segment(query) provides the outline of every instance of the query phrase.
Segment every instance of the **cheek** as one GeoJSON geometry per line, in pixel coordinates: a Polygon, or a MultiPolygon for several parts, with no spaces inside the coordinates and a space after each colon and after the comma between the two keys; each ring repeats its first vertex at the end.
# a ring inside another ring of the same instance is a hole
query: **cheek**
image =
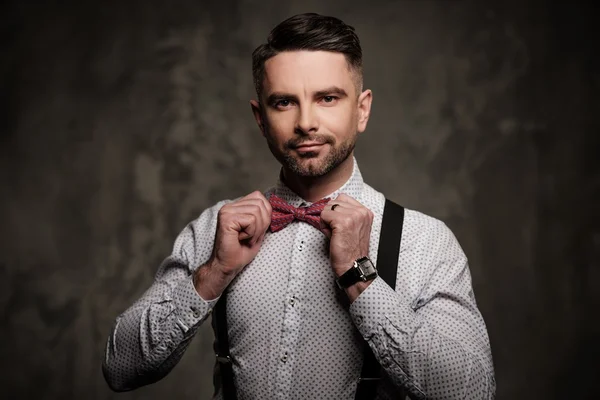
{"type": "Polygon", "coordinates": [[[325,109],[321,118],[321,124],[329,131],[338,135],[344,135],[351,132],[353,133],[356,128],[356,117],[353,111],[350,107],[333,107],[335,108],[325,109]]]}
{"type": "Polygon", "coordinates": [[[283,142],[288,141],[289,137],[293,136],[294,129],[295,119],[292,112],[287,112],[283,113],[274,113],[267,116],[269,130],[268,131],[273,141],[279,142],[283,142]]]}

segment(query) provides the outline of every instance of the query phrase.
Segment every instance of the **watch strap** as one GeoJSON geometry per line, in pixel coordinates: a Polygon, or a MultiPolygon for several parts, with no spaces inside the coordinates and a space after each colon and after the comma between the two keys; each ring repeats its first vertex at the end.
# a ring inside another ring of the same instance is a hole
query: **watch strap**
{"type": "Polygon", "coordinates": [[[371,260],[367,257],[361,257],[354,262],[353,266],[340,277],[335,281],[340,289],[344,289],[358,282],[363,281],[369,281],[375,279],[377,276],[377,271],[371,260]],[[364,265],[368,263],[368,267],[364,265]]]}
{"type": "Polygon", "coordinates": [[[350,286],[360,280],[361,273],[360,272],[355,261],[354,265],[347,271],[339,277],[336,281],[337,284],[340,289],[344,289],[350,286]]]}

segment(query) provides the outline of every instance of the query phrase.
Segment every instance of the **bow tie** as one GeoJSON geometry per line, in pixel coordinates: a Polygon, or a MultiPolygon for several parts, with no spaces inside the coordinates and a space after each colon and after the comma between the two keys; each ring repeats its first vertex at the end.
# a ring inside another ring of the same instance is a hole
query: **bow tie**
{"type": "Polygon", "coordinates": [[[314,203],[308,207],[295,207],[291,205],[284,200],[273,194],[269,197],[269,201],[272,207],[272,217],[270,226],[271,232],[276,232],[282,229],[292,222],[295,219],[309,223],[317,229],[321,231],[320,224],[320,215],[326,205],[330,200],[330,198],[325,198],[314,203]]]}

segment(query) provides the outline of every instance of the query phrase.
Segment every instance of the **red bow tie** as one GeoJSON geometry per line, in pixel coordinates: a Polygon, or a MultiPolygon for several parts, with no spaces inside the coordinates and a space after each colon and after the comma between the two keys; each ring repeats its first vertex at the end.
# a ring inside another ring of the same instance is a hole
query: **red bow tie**
{"type": "Polygon", "coordinates": [[[326,205],[330,200],[330,198],[325,198],[314,203],[308,207],[302,207],[296,208],[277,196],[273,194],[269,197],[269,201],[272,207],[272,217],[270,226],[271,232],[276,232],[282,229],[289,224],[295,219],[309,223],[319,230],[320,230],[320,215],[326,205]]]}

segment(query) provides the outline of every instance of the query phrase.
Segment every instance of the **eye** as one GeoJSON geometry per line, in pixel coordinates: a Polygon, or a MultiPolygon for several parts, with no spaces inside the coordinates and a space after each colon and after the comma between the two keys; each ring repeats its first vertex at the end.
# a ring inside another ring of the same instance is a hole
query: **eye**
{"type": "Polygon", "coordinates": [[[286,108],[290,106],[291,105],[291,101],[288,99],[281,99],[274,102],[274,106],[277,108],[286,108]]]}
{"type": "Polygon", "coordinates": [[[334,96],[323,96],[322,99],[324,103],[332,104],[336,102],[338,99],[338,97],[334,96]]]}

